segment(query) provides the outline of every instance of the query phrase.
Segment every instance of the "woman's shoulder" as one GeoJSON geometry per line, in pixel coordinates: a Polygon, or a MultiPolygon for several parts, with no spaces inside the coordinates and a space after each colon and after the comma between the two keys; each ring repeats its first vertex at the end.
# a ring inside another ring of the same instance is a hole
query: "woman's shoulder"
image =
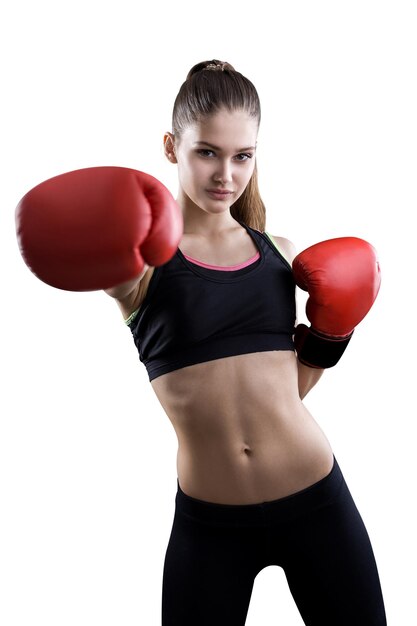
{"type": "Polygon", "coordinates": [[[280,236],[276,236],[269,233],[268,234],[265,230],[265,234],[269,235],[270,239],[271,237],[276,246],[279,251],[289,263],[291,265],[293,260],[297,253],[295,246],[292,241],[284,237],[280,236]]]}

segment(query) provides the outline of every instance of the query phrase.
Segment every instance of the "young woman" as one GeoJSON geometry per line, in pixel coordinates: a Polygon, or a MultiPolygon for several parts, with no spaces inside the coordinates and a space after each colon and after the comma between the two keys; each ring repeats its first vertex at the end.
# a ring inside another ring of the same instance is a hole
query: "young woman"
{"type": "MultiPolygon", "coordinates": [[[[194,65],[179,92],[173,108],[172,131],[164,135],[165,156],[178,167],[179,187],[177,201],[182,210],[184,230],[176,255],[163,267],[147,268],[139,283],[117,300],[135,339],[155,393],[173,425],[178,438],[176,511],[163,569],[162,626],[244,626],[255,577],[263,568],[274,564],[283,567],[291,591],[305,624],[319,626],[381,626],[386,623],[383,601],[375,560],[368,535],[325,434],[301,401],[319,379],[325,369],[304,365],[296,356],[292,339],[295,320],[294,285],[290,267],[296,252],[291,241],[265,233],[265,209],[257,186],[256,145],[261,114],[258,96],[253,84],[228,64],[215,60],[194,65]]],[[[107,292],[117,298],[118,288],[107,292]]]]}
{"type": "Polygon", "coordinates": [[[153,388],[178,437],[176,508],[163,571],[162,626],[244,626],[256,575],[266,566],[281,565],[304,623],[310,626],[384,626],[386,619],[377,566],[367,532],[327,438],[302,401],[329,366],[336,365],[354,330],[376,297],[377,267],[370,244],[350,237],[321,242],[296,256],[292,242],[265,232],[265,208],[258,191],[256,161],[257,136],[261,117],[259,98],[254,85],[228,63],[212,60],[193,66],[175,99],[171,131],[164,135],[165,156],[178,167],[179,189],[176,204],[160,183],[146,174],[121,168],[94,168],[68,173],[45,182],[22,199],[17,210],[18,241],[27,264],[43,281],[62,289],[102,289],[115,298],[130,329],[153,388]],[[307,312],[312,328],[296,324],[295,284],[309,291],[307,312]]]}

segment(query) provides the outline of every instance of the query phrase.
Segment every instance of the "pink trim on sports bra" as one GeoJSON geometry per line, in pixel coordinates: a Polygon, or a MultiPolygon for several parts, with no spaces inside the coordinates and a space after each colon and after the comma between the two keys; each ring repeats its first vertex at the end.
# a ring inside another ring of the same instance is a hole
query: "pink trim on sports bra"
{"type": "Polygon", "coordinates": [[[195,259],[183,253],[183,256],[189,261],[204,268],[217,270],[222,271],[233,271],[244,268],[253,263],[260,257],[259,250],[253,257],[246,261],[242,263],[236,265],[228,266],[220,266],[208,264],[195,259]]]}

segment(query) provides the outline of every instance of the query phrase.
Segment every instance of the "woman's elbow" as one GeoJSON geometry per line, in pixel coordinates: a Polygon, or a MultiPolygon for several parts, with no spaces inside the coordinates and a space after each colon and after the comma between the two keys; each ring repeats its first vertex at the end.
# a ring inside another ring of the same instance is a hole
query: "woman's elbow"
{"type": "Polygon", "coordinates": [[[302,400],[307,394],[316,384],[321,377],[325,369],[319,368],[313,368],[306,365],[302,363],[297,359],[298,375],[298,383],[299,395],[302,400]]]}

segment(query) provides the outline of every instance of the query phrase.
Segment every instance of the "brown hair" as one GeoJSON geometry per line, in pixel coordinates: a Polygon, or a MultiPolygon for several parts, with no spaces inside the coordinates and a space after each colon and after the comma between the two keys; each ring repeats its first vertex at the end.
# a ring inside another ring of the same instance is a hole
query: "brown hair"
{"type": "MultiPolygon", "coordinates": [[[[185,128],[199,121],[206,116],[216,114],[222,107],[231,112],[237,109],[242,109],[258,121],[258,129],[261,118],[261,112],[259,96],[252,82],[234,69],[229,63],[215,60],[200,62],[192,67],[180,89],[174,103],[172,118],[172,133],[179,139],[185,128]]],[[[230,208],[232,217],[261,232],[265,231],[265,207],[260,195],[258,185],[257,166],[255,161],[255,167],[252,175],[243,193],[230,208]]]]}

